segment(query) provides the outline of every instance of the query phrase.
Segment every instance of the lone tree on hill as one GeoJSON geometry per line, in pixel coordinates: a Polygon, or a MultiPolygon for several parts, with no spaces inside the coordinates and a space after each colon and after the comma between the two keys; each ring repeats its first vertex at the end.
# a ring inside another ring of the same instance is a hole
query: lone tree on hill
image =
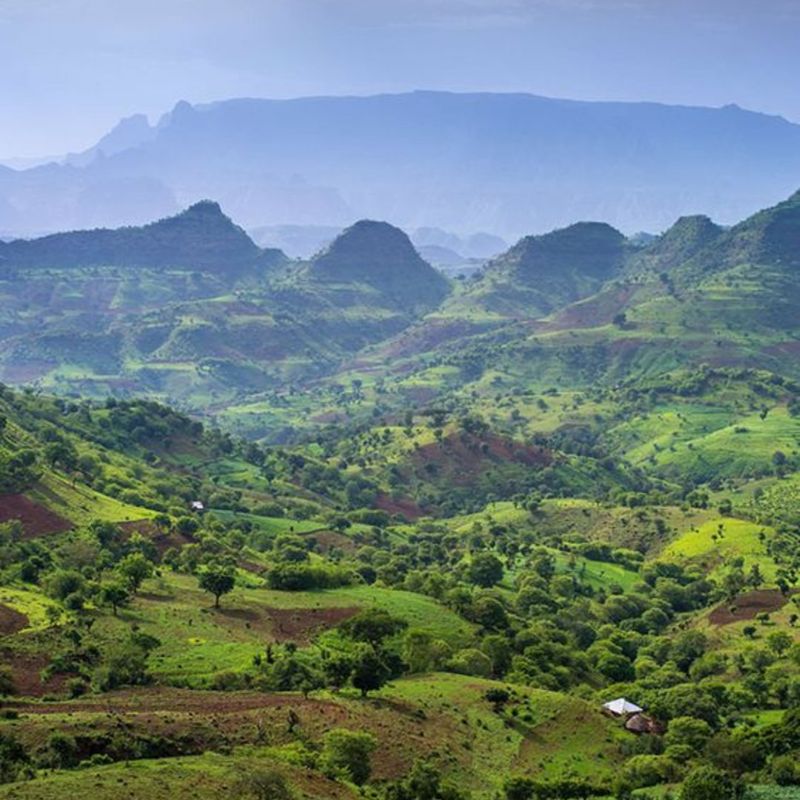
{"type": "Polygon", "coordinates": [[[127,555],[121,560],[117,566],[117,571],[121,577],[125,580],[131,593],[136,594],[144,580],[148,579],[153,575],[154,567],[153,563],[146,558],[142,553],[135,552],[127,555]]]}
{"type": "Polygon", "coordinates": [[[227,566],[214,564],[206,566],[198,575],[200,589],[201,588],[213,594],[215,599],[214,608],[219,608],[221,596],[231,592],[235,586],[235,575],[233,569],[227,566]]]}
{"type": "Polygon", "coordinates": [[[100,589],[100,599],[103,604],[111,606],[113,615],[117,616],[119,608],[127,604],[130,598],[130,593],[126,585],[120,580],[112,580],[102,585],[100,589]]]}
{"type": "Polygon", "coordinates": [[[377,691],[391,678],[391,671],[381,656],[371,647],[362,645],[353,660],[351,679],[353,687],[359,690],[363,698],[367,697],[369,691],[377,691]]]}

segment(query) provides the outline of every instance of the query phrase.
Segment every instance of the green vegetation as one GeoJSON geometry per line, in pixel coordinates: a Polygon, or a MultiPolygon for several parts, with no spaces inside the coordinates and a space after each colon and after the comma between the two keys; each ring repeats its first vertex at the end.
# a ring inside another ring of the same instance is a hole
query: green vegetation
{"type": "Polygon", "coordinates": [[[685,219],[646,247],[634,246],[607,225],[583,224],[523,241],[472,279],[452,286],[417,255],[403,233],[381,223],[358,223],[310,263],[290,263],[263,253],[210,203],[147,228],[31,242],[2,268],[3,324],[21,333],[0,357],[6,379],[27,363],[48,392],[0,390],[0,797],[220,797],[371,797],[377,800],[628,797],[789,797],[800,778],[800,597],[800,387],[796,361],[797,286],[790,240],[800,215],[798,196],[727,231],[702,218],[685,219]],[[642,714],[613,717],[602,706],[621,697],[643,708],[642,714]],[[104,323],[87,333],[80,310],[92,297],[104,323]],[[214,425],[154,401],[154,396],[214,417],[214,425]],[[50,286],[64,308],[37,306],[41,286],[50,286]]]}

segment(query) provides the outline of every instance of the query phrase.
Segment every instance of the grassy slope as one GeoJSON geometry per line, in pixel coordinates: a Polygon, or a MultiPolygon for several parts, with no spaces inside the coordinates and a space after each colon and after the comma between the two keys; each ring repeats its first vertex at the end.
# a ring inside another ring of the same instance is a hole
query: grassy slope
{"type": "MultiPolygon", "coordinates": [[[[65,792],[99,792],[90,796],[109,797],[113,783],[121,783],[134,797],[167,797],[156,783],[175,789],[178,797],[217,798],[237,773],[257,765],[276,764],[300,790],[312,797],[350,797],[347,787],[330,785],[314,773],[291,766],[300,740],[312,744],[333,725],[370,732],[379,737],[380,745],[372,760],[376,779],[400,776],[420,757],[433,758],[456,783],[473,791],[478,799],[494,797],[508,774],[528,774],[543,778],[590,776],[610,779],[619,757],[618,741],[626,735],[591,703],[540,690],[517,688],[503,712],[496,711],[483,695],[496,682],[448,674],[432,674],[398,680],[365,702],[348,691],[337,695],[323,693],[308,700],[289,694],[267,697],[250,694],[207,694],[206,710],[194,704],[194,711],[180,711],[180,692],[172,700],[177,710],[165,710],[170,698],[148,691],[120,693],[111,700],[115,711],[122,712],[133,730],[147,724],[152,732],[193,730],[212,739],[221,735],[234,752],[224,758],[213,753],[187,758],[135,762],[129,767],[121,765],[67,772],[0,790],[0,797],[39,798],[61,786],[65,792]],[[301,722],[298,740],[286,732],[285,717],[288,708],[295,708],[301,722]],[[248,742],[260,730],[273,743],[269,748],[248,742]],[[190,787],[195,795],[179,794],[190,787]]],[[[0,729],[14,731],[27,742],[43,741],[52,725],[65,726],[76,735],[101,732],[114,724],[105,706],[88,697],[60,711],[58,704],[49,704],[45,715],[32,710],[16,721],[0,723],[0,729]]]]}

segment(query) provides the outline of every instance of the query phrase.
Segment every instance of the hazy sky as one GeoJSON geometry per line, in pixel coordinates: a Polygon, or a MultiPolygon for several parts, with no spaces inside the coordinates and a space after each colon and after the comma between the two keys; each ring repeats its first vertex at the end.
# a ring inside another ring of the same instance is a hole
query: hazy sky
{"type": "Polygon", "coordinates": [[[84,149],[123,116],[142,111],[155,118],[180,99],[196,102],[239,96],[286,97],[313,94],[365,94],[418,88],[523,92],[582,99],[654,100],[672,103],[720,105],[731,103],[800,120],[800,0],[0,0],[0,157],[32,156],[84,149]]]}

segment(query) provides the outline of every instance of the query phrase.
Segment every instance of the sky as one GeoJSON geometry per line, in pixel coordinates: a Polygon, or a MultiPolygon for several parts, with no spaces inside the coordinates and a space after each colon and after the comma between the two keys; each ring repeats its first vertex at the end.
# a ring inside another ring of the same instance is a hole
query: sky
{"type": "Polygon", "coordinates": [[[122,117],[143,112],[155,120],[182,98],[193,103],[244,96],[281,98],[311,95],[369,94],[424,89],[519,92],[587,100],[642,100],[716,107],[730,103],[800,121],[800,0],[0,0],[0,158],[47,156],[87,149],[122,117]]]}

